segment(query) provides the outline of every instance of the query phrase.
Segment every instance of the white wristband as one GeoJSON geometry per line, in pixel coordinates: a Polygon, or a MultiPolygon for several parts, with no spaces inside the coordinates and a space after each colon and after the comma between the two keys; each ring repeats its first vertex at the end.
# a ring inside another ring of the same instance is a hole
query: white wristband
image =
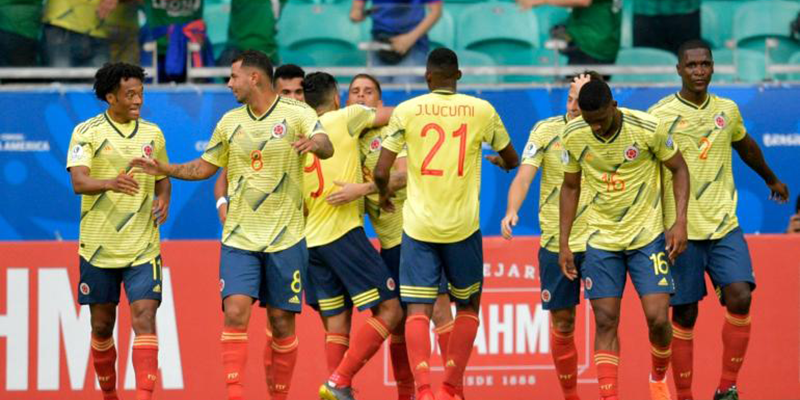
{"type": "Polygon", "coordinates": [[[224,196],[223,196],[219,198],[216,203],[216,209],[219,209],[222,204],[227,204],[228,202],[227,198],[224,196]]]}

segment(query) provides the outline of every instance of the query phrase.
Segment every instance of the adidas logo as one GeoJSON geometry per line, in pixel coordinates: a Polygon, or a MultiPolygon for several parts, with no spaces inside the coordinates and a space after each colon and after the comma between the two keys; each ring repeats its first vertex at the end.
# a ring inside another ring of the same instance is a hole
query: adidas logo
{"type": "Polygon", "coordinates": [[[660,280],[662,281],[659,281],[658,286],[669,286],[669,282],[668,281],[665,277],[660,280]]]}
{"type": "Polygon", "coordinates": [[[157,285],[153,288],[153,292],[156,293],[161,293],[162,290],[160,285],[161,284],[157,285]]]}
{"type": "Polygon", "coordinates": [[[289,303],[296,304],[300,304],[300,301],[298,296],[296,295],[289,299],[289,303]]]}
{"type": "Polygon", "coordinates": [[[429,366],[427,362],[424,361],[422,362],[416,366],[417,371],[418,370],[425,369],[429,369],[429,366]]]}
{"type": "Polygon", "coordinates": [[[456,362],[455,364],[454,360],[450,359],[446,364],[446,367],[456,367],[456,362]]]}

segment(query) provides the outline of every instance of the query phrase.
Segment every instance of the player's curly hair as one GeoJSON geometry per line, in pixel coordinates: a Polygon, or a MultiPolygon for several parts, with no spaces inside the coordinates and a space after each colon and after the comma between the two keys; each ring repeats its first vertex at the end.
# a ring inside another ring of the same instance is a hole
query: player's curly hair
{"type": "Polygon", "coordinates": [[[313,108],[317,109],[321,106],[329,104],[333,94],[335,94],[338,89],[337,82],[333,76],[324,72],[314,72],[307,75],[306,76],[303,82],[303,88],[306,103],[313,108]]]}
{"type": "Polygon", "coordinates": [[[607,106],[613,99],[610,89],[605,81],[592,79],[582,87],[579,93],[578,100],[579,106],[582,111],[596,111],[602,109],[607,106]]]}
{"type": "Polygon", "coordinates": [[[93,87],[97,98],[106,102],[106,94],[116,92],[119,88],[121,81],[133,78],[137,79],[143,82],[145,77],[144,69],[138,66],[121,62],[107,63],[96,72],[95,79],[93,87]]]}

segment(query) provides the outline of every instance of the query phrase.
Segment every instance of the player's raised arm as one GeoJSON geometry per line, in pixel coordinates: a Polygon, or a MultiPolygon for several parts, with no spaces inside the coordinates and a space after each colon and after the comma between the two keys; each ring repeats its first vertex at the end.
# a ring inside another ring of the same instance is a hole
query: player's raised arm
{"type": "Polygon", "coordinates": [[[577,279],[577,272],[572,253],[569,247],[569,238],[576,215],[581,189],[581,170],[577,172],[565,172],[560,194],[559,211],[559,229],[560,233],[559,242],[559,263],[565,276],[571,280],[577,279]]]}
{"type": "Polygon", "coordinates": [[[120,172],[115,179],[102,180],[96,179],[91,177],[89,167],[83,166],[74,166],[69,169],[73,190],[75,194],[88,195],[95,195],[107,191],[111,191],[131,195],[138,194],[139,186],[136,180],[128,172],[120,172]]]}
{"type": "Polygon", "coordinates": [[[774,200],[780,203],[786,203],[789,199],[789,191],[787,185],[780,181],[768,165],[759,146],[749,135],[745,134],[744,138],[740,140],[732,142],[732,146],[737,152],[743,161],[765,181],[770,190],[770,199],[774,200]]]}
{"type": "Polygon", "coordinates": [[[673,261],[686,249],[687,243],[687,215],[689,187],[689,171],[681,152],[677,151],[674,156],[662,163],[670,170],[673,176],[673,195],[675,199],[676,209],[676,219],[674,224],[666,233],[666,249],[669,253],[670,260],[673,261]]]}
{"type": "Polygon", "coordinates": [[[219,167],[201,158],[196,159],[187,163],[179,164],[174,164],[162,163],[155,159],[150,159],[142,157],[131,160],[130,166],[141,169],[145,173],[156,176],[168,176],[183,180],[203,180],[208,178],[215,174],[219,167]]]}

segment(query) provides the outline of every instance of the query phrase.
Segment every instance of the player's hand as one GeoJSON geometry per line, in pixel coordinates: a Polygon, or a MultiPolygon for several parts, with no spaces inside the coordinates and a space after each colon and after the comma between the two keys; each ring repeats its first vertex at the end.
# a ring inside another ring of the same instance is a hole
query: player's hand
{"type": "Polygon", "coordinates": [[[121,171],[119,175],[115,179],[108,181],[109,185],[108,189],[114,192],[118,193],[122,193],[128,195],[134,195],[138,193],[139,187],[138,182],[134,179],[132,175],[125,172],[126,171],[121,171]]]}
{"type": "Polygon", "coordinates": [[[411,33],[405,33],[392,37],[390,40],[392,47],[396,52],[402,55],[406,54],[412,46],[413,47],[417,40],[411,33]]]}
{"type": "Polygon", "coordinates": [[[293,148],[300,154],[305,154],[309,152],[315,152],[319,149],[317,143],[303,135],[300,135],[296,141],[292,143],[293,148]]]}
{"type": "Polygon", "coordinates": [[[573,78],[573,80],[571,84],[576,89],[576,93],[579,93],[582,87],[583,86],[591,80],[591,77],[587,74],[581,74],[573,78]]]}
{"type": "Polygon", "coordinates": [[[787,233],[790,234],[800,233],[800,214],[794,214],[790,219],[789,224],[787,229],[787,233]]]}
{"type": "Polygon", "coordinates": [[[492,164],[498,167],[504,171],[508,173],[508,169],[507,169],[503,160],[499,155],[488,155],[484,157],[487,160],[492,164]]]}
{"type": "Polygon", "coordinates": [[[102,20],[108,17],[112,11],[116,8],[118,4],[118,0],[101,0],[96,9],[96,14],[99,19],[102,20]]]}
{"type": "Polygon", "coordinates": [[[518,5],[519,5],[522,10],[528,10],[534,7],[539,6],[545,4],[545,0],[517,0],[518,5]]]}
{"type": "Polygon", "coordinates": [[[519,219],[517,213],[509,213],[501,220],[501,229],[502,235],[504,239],[508,240],[512,239],[512,232],[513,228],[517,225],[519,219]]]}
{"type": "Polygon", "coordinates": [[[388,193],[384,194],[380,194],[379,201],[379,205],[382,210],[389,212],[395,212],[396,210],[395,206],[391,200],[392,195],[391,193],[388,193]]]}
{"type": "Polygon", "coordinates": [[[168,175],[165,165],[161,164],[158,160],[151,158],[140,157],[138,158],[134,158],[129,164],[130,167],[139,169],[143,172],[149,175],[158,176],[164,176],[168,175]]]}
{"type": "Polygon", "coordinates": [[[674,263],[678,256],[685,251],[687,244],[687,231],[686,224],[677,222],[665,233],[666,243],[666,249],[671,263],[674,263]]]}
{"type": "Polygon", "coordinates": [[[578,276],[577,268],[575,266],[573,253],[568,249],[561,249],[559,253],[559,264],[561,268],[563,274],[571,281],[575,280],[578,276]]]}
{"type": "Polygon", "coordinates": [[[787,185],[779,180],[774,181],[776,182],[766,184],[770,190],[770,195],[769,199],[777,202],[781,204],[786,203],[789,199],[789,193],[787,185]]]}
{"type": "Polygon", "coordinates": [[[355,7],[355,6],[351,8],[349,17],[351,21],[355,23],[362,22],[365,18],[363,7],[355,7]]]}
{"type": "Polygon", "coordinates": [[[223,205],[222,203],[218,209],[218,216],[220,221],[222,225],[224,225],[227,217],[228,207],[228,203],[224,203],[223,205]]]}
{"type": "Polygon", "coordinates": [[[333,184],[341,189],[326,197],[326,201],[331,205],[335,206],[344,205],[353,201],[357,200],[363,196],[363,192],[360,184],[344,182],[334,180],[333,184]]]}
{"type": "Polygon", "coordinates": [[[169,202],[161,197],[157,197],[153,202],[153,206],[152,210],[153,214],[153,219],[157,225],[162,225],[166,222],[168,214],[169,202]]]}

